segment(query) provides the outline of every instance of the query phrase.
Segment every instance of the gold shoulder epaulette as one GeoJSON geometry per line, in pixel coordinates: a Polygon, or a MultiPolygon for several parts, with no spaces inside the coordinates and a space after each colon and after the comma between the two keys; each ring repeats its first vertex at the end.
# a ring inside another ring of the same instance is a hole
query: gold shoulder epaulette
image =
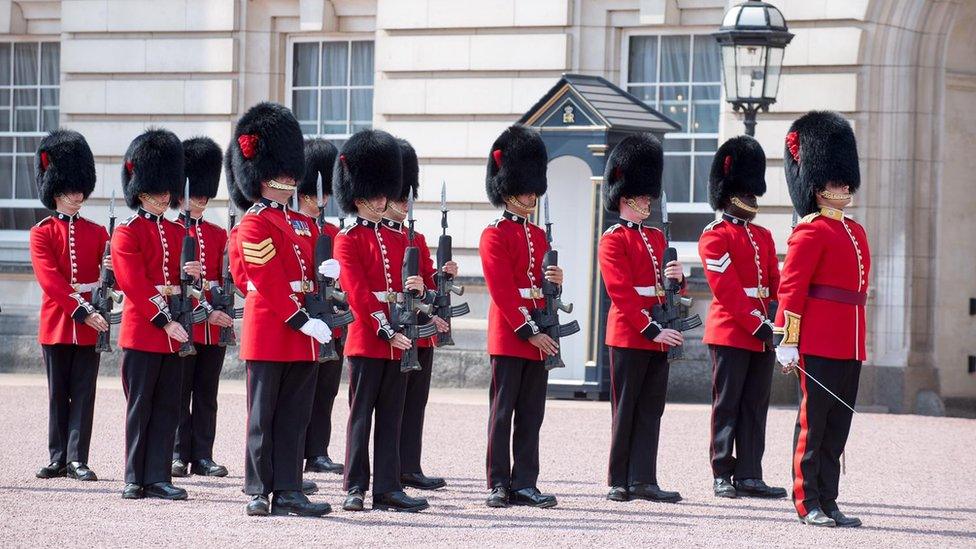
{"type": "Polygon", "coordinates": [[[53,219],[53,216],[47,216],[35,224],[36,227],[39,227],[43,225],[53,219]]]}
{"type": "Polygon", "coordinates": [[[720,218],[711,222],[704,227],[703,232],[703,233],[708,231],[712,229],[723,221],[723,220],[724,219],[720,218]]]}
{"type": "Polygon", "coordinates": [[[247,211],[244,215],[253,214],[258,214],[267,207],[263,204],[259,202],[253,204],[247,211]]]}
{"type": "Polygon", "coordinates": [[[621,224],[617,223],[613,225],[612,225],[606,229],[603,234],[606,235],[614,233],[617,230],[621,228],[621,224]]]}
{"type": "Polygon", "coordinates": [[[813,221],[813,220],[821,215],[820,212],[815,212],[805,216],[799,220],[799,223],[808,223],[813,221]]]}

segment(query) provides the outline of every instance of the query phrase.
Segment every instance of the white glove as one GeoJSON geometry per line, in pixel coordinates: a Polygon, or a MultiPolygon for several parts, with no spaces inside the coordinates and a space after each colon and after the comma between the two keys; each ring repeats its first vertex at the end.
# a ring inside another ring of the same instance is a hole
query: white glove
{"type": "Polygon", "coordinates": [[[783,372],[788,374],[791,373],[799,361],[798,346],[778,346],[776,349],[776,355],[777,361],[781,363],[783,372]]]}
{"type": "Polygon", "coordinates": [[[302,333],[311,337],[318,341],[320,343],[329,343],[332,339],[332,332],[328,325],[323,321],[319,319],[310,319],[299,329],[302,333]]]}
{"type": "Polygon", "coordinates": [[[330,259],[323,261],[319,267],[318,271],[322,276],[333,279],[338,279],[340,272],[340,263],[335,259],[330,259]]]}

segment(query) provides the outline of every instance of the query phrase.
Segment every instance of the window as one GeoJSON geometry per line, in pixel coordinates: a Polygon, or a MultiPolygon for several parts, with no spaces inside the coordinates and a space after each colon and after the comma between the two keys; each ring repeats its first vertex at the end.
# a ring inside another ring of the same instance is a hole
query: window
{"type": "Polygon", "coordinates": [[[34,174],[34,153],[42,137],[49,131],[57,128],[59,119],[60,45],[56,42],[0,42],[0,230],[26,230],[47,215],[47,211],[38,205],[34,174]]]}
{"type": "Polygon", "coordinates": [[[710,35],[662,35],[658,36],[630,36],[625,87],[632,94],[681,125],[681,131],[668,133],[663,144],[665,155],[663,185],[668,197],[670,211],[678,212],[673,225],[676,240],[697,240],[701,227],[714,217],[707,205],[708,179],[711,162],[718,146],[718,131],[721,101],[721,65],[720,48],[710,35]]]}

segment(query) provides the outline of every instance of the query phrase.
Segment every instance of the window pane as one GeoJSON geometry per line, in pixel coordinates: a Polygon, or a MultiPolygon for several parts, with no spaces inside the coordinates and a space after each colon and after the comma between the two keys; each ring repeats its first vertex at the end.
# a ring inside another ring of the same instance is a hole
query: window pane
{"type": "Polygon", "coordinates": [[[11,122],[11,110],[8,108],[0,109],[0,131],[6,132],[11,130],[10,124],[11,122]]]}
{"type": "Polygon", "coordinates": [[[373,89],[355,89],[351,91],[351,122],[353,126],[351,131],[355,132],[359,129],[367,128],[371,127],[372,119],[373,89]]]}
{"type": "Polygon", "coordinates": [[[293,66],[293,85],[297,87],[314,86],[318,81],[318,43],[297,43],[294,45],[293,66]]]}
{"type": "Polygon", "coordinates": [[[718,145],[718,139],[695,139],[695,152],[709,152],[713,153],[717,151],[718,145]]]}
{"type": "Polygon", "coordinates": [[[0,44],[0,85],[11,85],[11,44],[7,43],[0,44]]]}
{"type": "Polygon", "coordinates": [[[14,46],[14,85],[33,85],[37,84],[37,66],[38,44],[34,43],[16,43],[14,46]]]}
{"type": "Polygon", "coordinates": [[[60,44],[56,42],[50,42],[41,44],[41,84],[46,85],[58,85],[60,80],[59,68],[60,50],[60,44]]]}
{"type": "Polygon", "coordinates": [[[374,43],[371,41],[358,41],[352,43],[351,58],[351,85],[373,85],[374,56],[374,43]]]}
{"type": "Polygon", "coordinates": [[[343,134],[347,133],[347,90],[322,90],[321,95],[322,129],[322,133],[327,134],[343,134]]]}
{"type": "MultiPolygon", "coordinates": [[[[8,199],[13,198],[13,156],[0,156],[0,199],[8,199]]],[[[3,144],[9,146],[13,143],[11,138],[2,138],[3,144]]]]}
{"type": "Polygon", "coordinates": [[[628,81],[633,82],[657,82],[657,54],[658,38],[655,36],[632,36],[630,40],[629,58],[628,81]]]}
{"type": "Polygon", "coordinates": [[[661,38],[661,71],[660,82],[685,82],[689,81],[689,74],[690,54],[689,50],[690,44],[690,36],[665,36],[661,38]]]}
{"type": "Polygon", "coordinates": [[[38,112],[37,108],[38,98],[36,89],[31,89],[27,90],[14,90],[14,123],[13,131],[25,131],[23,132],[37,131],[37,122],[38,112]]]}
{"type": "Polygon", "coordinates": [[[699,82],[720,82],[722,69],[720,48],[716,40],[707,35],[697,35],[694,40],[694,81],[699,82]]]}
{"type": "Polygon", "coordinates": [[[627,91],[653,108],[657,108],[656,97],[656,86],[630,86],[627,91]]]}
{"type": "Polygon", "coordinates": [[[0,208],[0,230],[28,230],[42,219],[49,215],[49,211],[42,208],[0,208]]]}
{"type": "Polygon", "coordinates": [[[694,160],[694,194],[693,201],[700,202],[705,202],[708,198],[708,181],[713,155],[695,155],[694,160]]]}
{"type": "Polygon", "coordinates": [[[327,42],[322,44],[322,70],[321,85],[326,86],[343,86],[348,85],[347,77],[348,49],[348,44],[345,42],[327,42]]]}
{"type": "Polygon", "coordinates": [[[41,131],[53,131],[59,127],[59,108],[46,108],[41,110],[41,131]]]}
{"type": "Polygon", "coordinates": [[[33,155],[17,155],[15,162],[16,175],[15,179],[16,185],[15,194],[15,198],[26,199],[35,198],[37,194],[33,179],[34,172],[33,165],[33,155]]]}
{"type": "Polygon", "coordinates": [[[669,202],[689,202],[689,191],[691,172],[690,173],[691,160],[691,156],[685,156],[665,155],[664,161],[663,178],[663,186],[666,191],[669,202]]]}
{"type": "Polygon", "coordinates": [[[293,92],[292,105],[293,112],[296,118],[303,127],[310,126],[312,134],[317,133],[318,115],[317,91],[313,90],[297,90],[293,92]]]}
{"type": "Polygon", "coordinates": [[[666,136],[662,145],[665,152],[691,152],[691,140],[683,138],[674,138],[666,136]]]}
{"type": "Polygon", "coordinates": [[[662,86],[661,89],[661,112],[682,126],[682,131],[690,131],[688,122],[689,118],[689,107],[688,86],[662,86]]]}

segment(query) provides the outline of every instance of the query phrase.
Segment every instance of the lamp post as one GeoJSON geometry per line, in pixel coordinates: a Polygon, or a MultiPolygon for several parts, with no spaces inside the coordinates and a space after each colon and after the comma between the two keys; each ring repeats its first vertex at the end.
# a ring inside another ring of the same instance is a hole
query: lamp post
{"type": "Polygon", "coordinates": [[[768,111],[769,105],[775,103],[781,72],[784,49],[794,36],[788,30],[781,12],[773,5],[757,0],[748,0],[730,8],[725,14],[720,30],[713,34],[721,47],[723,67],[723,81],[726,98],[735,112],[743,112],[746,134],[751,136],[755,134],[756,116],[759,111],[768,111]]]}

